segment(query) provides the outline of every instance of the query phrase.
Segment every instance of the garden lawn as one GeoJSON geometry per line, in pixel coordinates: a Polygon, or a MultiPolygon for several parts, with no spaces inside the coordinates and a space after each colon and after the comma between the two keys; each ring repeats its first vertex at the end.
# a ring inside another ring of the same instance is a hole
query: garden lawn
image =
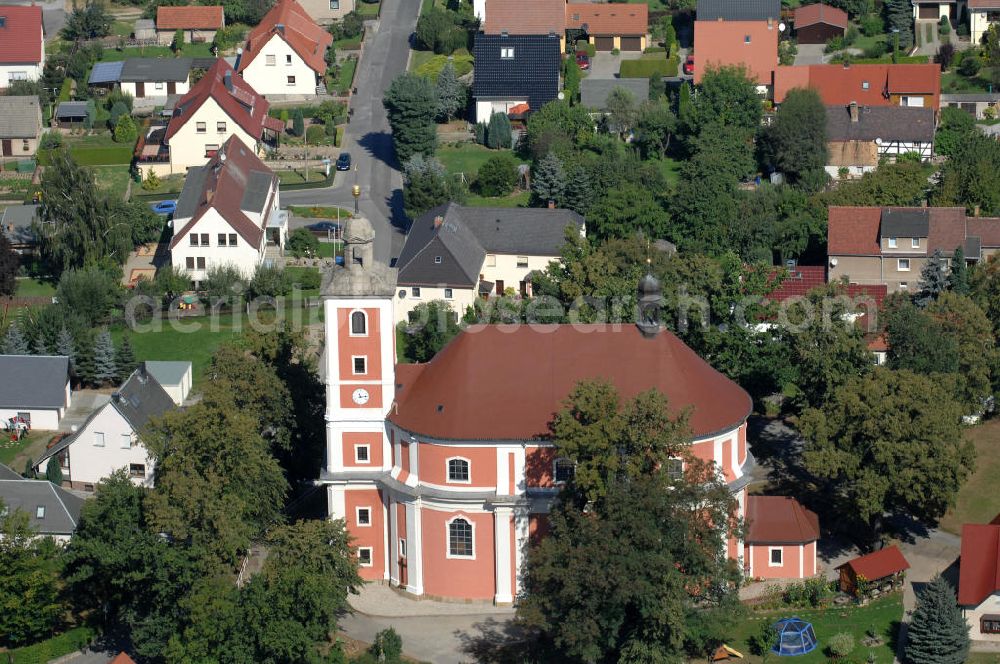
{"type": "Polygon", "coordinates": [[[475,195],[469,195],[466,201],[466,205],[472,207],[527,207],[530,199],[530,192],[525,191],[512,194],[505,197],[487,197],[475,195]]]}
{"type": "Polygon", "coordinates": [[[371,2],[361,1],[356,4],[356,10],[360,16],[367,18],[373,18],[377,16],[380,8],[380,2],[371,2]]]}
{"type": "Polygon", "coordinates": [[[473,56],[465,49],[459,49],[452,56],[442,55],[434,55],[428,59],[424,60],[421,64],[413,69],[414,73],[431,79],[436,81],[438,75],[451,57],[457,76],[464,76],[473,70],[473,56]]]}
{"type": "Polygon", "coordinates": [[[326,179],[322,166],[315,166],[317,167],[308,169],[308,180],[306,179],[307,173],[305,169],[301,169],[278,170],[277,173],[281,184],[285,185],[290,184],[302,184],[308,182],[318,182],[326,179]]]}
{"type": "Polygon", "coordinates": [[[52,660],[74,652],[80,650],[94,639],[96,633],[91,627],[81,626],[70,629],[63,633],[38,643],[9,651],[9,661],[13,664],[44,664],[52,660]]]}
{"type": "MultiPolygon", "coordinates": [[[[101,58],[102,62],[120,61],[131,58],[142,57],[175,57],[169,46],[158,46],[134,47],[128,47],[121,50],[115,49],[105,49],[101,58]]],[[[187,57],[212,57],[211,49],[212,43],[185,43],[180,54],[187,57]]]]}
{"type": "Polygon", "coordinates": [[[410,71],[416,71],[422,67],[422,66],[436,57],[433,51],[412,50],[410,59],[409,68],[410,71]]]}
{"type": "Polygon", "coordinates": [[[1000,421],[993,420],[966,430],[966,434],[976,447],[977,455],[975,469],[959,492],[955,507],[949,510],[940,523],[940,528],[959,535],[964,523],[987,523],[1000,513],[1000,492],[996,490],[997,480],[1000,475],[1000,447],[996,444],[1000,437],[1000,421]]]}
{"type": "Polygon", "coordinates": [[[680,176],[680,170],[684,162],[667,157],[662,159],[651,162],[658,167],[665,179],[668,185],[674,186],[679,182],[680,176]]]}
{"type": "MultiPolygon", "coordinates": [[[[812,623],[819,645],[812,653],[793,658],[795,662],[803,664],[829,661],[824,651],[828,639],[837,633],[846,632],[853,634],[856,646],[850,657],[855,661],[861,662],[866,661],[870,652],[874,654],[878,664],[891,664],[894,659],[895,638],[903,612],[901,594],[897,593],[874,601],[864,607],[833,607],[825,609],[785,609],[780,611],[752,612],[734,630],[732,640],[729,645],[744,654],[746,662],[756,663],[763,662],[763,658],[751,655],[748,643],[749,638],[757,633],[763,620],[774,622],[782,618],[795,616],[812,623]],[[878,648],[869,648],[862,643],[868,629],[874,630],[884,641],[878,648]]],[[[773,654],[768,657],[769,662],[780,658],[773,654]]]]}
{"type": "Polygon", "coordinates": [[[95,177],[98,188],[111,193],[117,200],[123,200],[128,187],[128,183],[130,177],[128,165],[117,165],[115,166],[96,166],[92,167],[95,173],[95,177]]]}
{"type": "Polygon", "coordinates": [[[341,242],[327,242],[321,241],[319,244],[319,248],[317,254],[319,258],[334,258],[340,248],[341,242]]]}
{"type": "MultiPolygon", "coordinates": [[[[314,273],[319,272],[319,269],[314,267],[289,266],[284,268],[285,275],[294,283],[300,283],[304,275],[311,272],[314,273]]],[[[302,289],[301,292],[304,297],[317,297],[320,293],[320,287],[310,289],[302,289]]]]}
{"type": "Polygon", "coordinates": [[[981,70],[979,74],[973,77],[966,77],[959,74],[955,71],[950,71],[942,73],[941,78],[941,89],[942,93],[982,92],[989,92],[991,89],[991,68],[986,67],[981,70]]]}
{"type": "Polygon", "coordinates": [[[1000,653],[972,652],[966,657],[965,664],[1000,664],[1000,653]]]}
{"type": "Polygon", "coordinates": [[[352,87],[355,73],[358,61],[356,57],[352,57],[343,61],[338,72],[338,76],[332,79],[331,83],[334,90],[342,95],[346,94],[352,87]]]}
{"type": "Polygon", "coordinates": [[[51,296],[55,294],[55,285],[50,282],[32,278],[17,279],[17,287],[15,293],[15,297],[22,297],[51,296]]]}
{"type": "MultiPolygon", "coordinates": [[[[15,442],[10,440],[9,436],[9,432],[0,429],[0,463],[10,466],[21,452],[36,443],[43,440],[46,442],[53,436],[54,432],[37,430],[30,433],[25,438],[15,442]]],[[[16,469],[15,467],[16,472],[20,472],[24,469],[22,464],[22,468],[16,469]]]]}
{"type": "Polygon", "coordinates": [[[145,195],[150,196],[171,193],[180,193],[184,187],[185,178],[185,174],[171,174],[164,176],[160,176],[158,186],[150,190],[145,189],[140,186],[136,186],[133,190],[133,196],[141,196],[145,195]]]}
{"type": "Polygon", "coordinates": [[[330,219],[332,220],[348,218],[354,214],[351,210],[334,206],[289,206],[288,211],[297,216],[307,218],[330,219]]]}
{"type": "Polygon", "coordinates": [[[500,154],[501,150],[493,150],[478,144],[469,142],[456,145],[444,145],[438,148],[435,156],[440,160],[450,174],[464,173],[466,178],[471,180],[485,162],[493,156],[500,154]]]}

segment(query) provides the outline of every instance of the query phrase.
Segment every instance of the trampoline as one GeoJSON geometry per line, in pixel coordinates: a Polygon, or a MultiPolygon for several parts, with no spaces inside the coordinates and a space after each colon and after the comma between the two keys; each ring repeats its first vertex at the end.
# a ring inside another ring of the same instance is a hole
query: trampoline
{"type": "Polygon", "coordinates": [[[818,643],[811,623],[802,620],[796,617],[779,620],[773,626],[778,637],[771,651],[781,656],[794,656],[806,654],[816,649],[818,643]]]}

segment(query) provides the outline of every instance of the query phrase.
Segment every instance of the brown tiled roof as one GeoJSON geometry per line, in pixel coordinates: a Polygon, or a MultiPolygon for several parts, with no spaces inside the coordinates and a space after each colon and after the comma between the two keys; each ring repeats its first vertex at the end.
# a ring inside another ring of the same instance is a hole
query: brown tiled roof
{"type": "Polygon", "coordinates": [[[19,6],[8,5],[0,7],[0,15],[5,19],[4,24],[0,31],[0,63],[17,64],[39,63],[42,59],[42,11],[40,6],[19,6]]]}
{"type": "Polygon", "coordinates": [[[747,531],[746,542],[750,544],[801,544],[818,540],[820,535],[818,516],[803,506],[792,497],[751,495],[747,497],[746,512],[747,531]]]}
{"type": "Polygon", "coordinates": [[[232,134],[205,166],[190,170],[184,187],[197,187],[195,192],[182,191],[182,199],[194,198],[194,208],[192,216],[186,225],[176,233],[170,243],[171,250],[182,241],[208,210],[213,209],[252,247],[258,247],[270,216],[266,212],[274,198],[247,190],[256,186],[260,191],[267,187],[276,191],[277,177],[257,156],[251,148],[247,146],[236,136],[232,134]],[[245,203],[253,199],[252,211],[266,210],[259,225],[245,214],[244,209],[251,210],[245,203]]]}
{"type": "Polygon", "coordinates": [[[872,553],[851,560],[837,568],[846,567],[852,569],[857,576],[862,576],[869,581],[874,581],[908,569],[910,565],[898,548],[894,545],[872,553]]]}
{"type": "Polygon", "coordinates": [[[169,121],[165,135],[166,142],[188,121],[207,99],[211,98],[238,124],[248,133],[256,139],[261,137],[270,103],[261,96],[240,76],[236,76],[233,69],[225,60],[219,58],[196,85],[191,88],[177,103],[173,115],[169,121]]]}
{"type": "Polygon", "coordinates": [[[828,211],[828,255],[839,255],[880,256],[880,248],[878,239],[882,208],[878,207],[849,207],[831,206],[828,211]]]}
{"type": "Polygon", "coordinates": [[[695,83],[700,83],[701,77],[710,67],[729,66],[742,66],[749,70],[751,78],[761,85],[771,85],[778,62],[778,21],[738,21],[722,20],[714,21],[696,20],[694,29],[695,53],[695,83]]]}
{"type": "Polygon", "coordinates": [[[796,29],[820,23],[823,23],[846,29],[848,25],[848,14],[841,9],[820,3],[797,7],[794,11],[794,20],[796,29]]]}
{"type": "Polygon", "coordinates": [[[1000,0],[967,0],[969,9],[1000,9],[1000,0]]]}
{"type": "Polygon", "coordinates": [[[570,3],[565,5],[566,25],[567,29],[581,29],[585,26],[588,34],[592,35],[633,36],[646,34],[648,26],[648,6],[644,4],[601,4],[589,3],[570,3]]]}
{"type": "Polygon", "coordinates": [[[565,0],[486,0],[486,17],[483,27],[483,33],[495,35],[505,32],[512,35],[546,35],[552,32],[562,36],[566,28],[565,0]]]}
{"type": "Polygon", "coordinates": [[[774,101],[781,104],[790,89],[797,87],[809,87],[818,91],[825,105],[847,105],[853,101],[863,106],[883,106],[898,105],[892,102],[890,95],[901,94],[931,95],[932,99],[926,106],[938,109],[940,98],[940,66],[935,64],[854,64],[847,66],[836,64],[821,65],[785,66],[777,67],[774,76],[774,101]]]}
{"type": "Polygon", "coordinates": [[[115,658],[111,660],[110,664],[135,664],[134,660],[130,656],[123,652],[120,652],[115,658]]]}
{"type": "Polygon", "coordinates": [[[256,57],[264,45],[277,33],[302,59],[311,69],[322,75],[326,70],[325,52],[332,44],[332,35],[314,22],[308,14],[296,0],[281,0],[267,13],[258,25],[249,33],[244,51],[238,62],[238,71],[243,71],[256,57]]]}
{"type": "Polygon", "coordinates": [[[967,220],[967,232],[968,236],[975,236],[980,238],[982,247],[996,248],[1000,247],[1000,218],[969,217],[967,220]]]}
{"type": "Polygon", "coordinates": [[[195,29],[200,30],[217,30],[224,27],[224,11],[222,6],[203,6],[186,5],[182,6],[161,6],[157,8],[156,25],[157,30],[195,29]]]}
{"type": "Polygon", "coordinates": [[[928,248],[929,253],[939,250],[946,255],[952,255],[956,247],[964,247],[967,233],[965,208],[955,208],[932,207],[929,211],[928,221],[929,225],[928,248]]]}
{"type": "Polygon", "coordinates": [[[751,399],[743,389],[714,369],[670,332],[664,331],[653,338],[644,338],[633,324],[581,325],[523,325],[512,331],[501,326],[471,326],[457,336],[420,370],[407,368],[397,375],[396,403],[388,419],[411,433],[449,440],[529,440],[549,437],[548,425],[576,384],[583,379],[604,379],[615,385],[624,400],[654,387],[665,394],[674,413],[690,408],[689,427],[696,438],[734,429],[744,422],[751,409],[751,399]]]}

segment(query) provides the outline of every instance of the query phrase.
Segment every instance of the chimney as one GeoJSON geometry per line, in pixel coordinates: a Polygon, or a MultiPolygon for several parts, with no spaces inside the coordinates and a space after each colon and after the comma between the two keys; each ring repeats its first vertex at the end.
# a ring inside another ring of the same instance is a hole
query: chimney
{"type": "Polygon", "coordinates": [[[224,76],[224,84],[226,89],[231,92],[233,91],[232,76],[232,71],[227,71],[224,76]]]}
{"type": "Polygon", "coordinates": [[[121,399],[121,393],[116,391],[111,394],[111,398],[113,402],[118,403],[121,399]]]}
{"type": "Polygon", "coordinates": [[[550,199],[549,201],[548,199],[547,205],[548,209],[555,209],[556,207],[555,201],[550,199]]]}
{"type": "Polygon", "coordinates": [[[979,217],[981,212],[981,206],[978,204],[974,206],[973,215],[975,217],[979,217]]]}
{"type": "Polygon", "coordinates": [[[859,112],[858,105],[856,101],[852,101],[849,105],[849,109],[850,117],[852,123],[859,123],[859,112]]]}
{"type": "Polygon", "coordinates": [[[435,229],[439,229],[443,224],[443,217],[441,216],[436,216],[433,221],[434,227],[435,229]]]}
{"type": "Polygon", "coordinates": [[[769,30],[773,29],[773,18],[769,17],[768,17],[767,21],[767,25],[769,30]]]}
{"type": "Polygon", "coordinates": [[[843,68],[845,69],[849,69],[850,67],[850,62],[847,60],[846,59],[843,63],[843,68]]]}

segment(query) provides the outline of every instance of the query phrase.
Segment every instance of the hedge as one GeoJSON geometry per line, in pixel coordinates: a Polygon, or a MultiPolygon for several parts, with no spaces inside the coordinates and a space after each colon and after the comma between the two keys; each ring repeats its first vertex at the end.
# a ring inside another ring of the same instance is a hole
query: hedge
{"type": "MultiPolygon", "coordinates": [[[[134,146],[130,145],[107,147],[70,147],[70,154],[77,163],[88,166],[105,165],[125,165],[130,164],[133,156],[134,146]]],[[[51,150],[39,150],[37,154],[38,162],[44,165],[49,165],[51,150]]]]}
{"type": "Polygon", "coordinates": [[[653,75],[657,75],[668,77],[676,77],[678,64],[676,57],[669,60],[658,58],[643,58],[634,60],[623,60],[620,67],[620,78],[648,78],[653,75]]]}
{"type": "Polygon", "coordinates": [[[91,642],[95,635],[94,630],[85,626],[77,627],[44,641],[28,646],[12,650],[8,654],[14,664],[44,664],[55,658],[80,650],[91,642]]]}
{"type": "Polygon", "coordinates": [[[467,74],[473,70],[473,56],[464,49],[458,49],[452,56],[442,55],[437,55],[431,58],[417,67],[414,73],[436,80],[437,76],[450,58],[453,58],[453,63],[457,76],[462,76],[467,74]]]}

